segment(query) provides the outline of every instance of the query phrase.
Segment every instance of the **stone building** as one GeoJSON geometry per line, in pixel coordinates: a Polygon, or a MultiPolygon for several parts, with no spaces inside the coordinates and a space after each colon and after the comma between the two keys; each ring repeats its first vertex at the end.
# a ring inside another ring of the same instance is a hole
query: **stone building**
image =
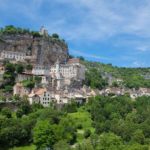
{"type": "Polygon", "coordinates": [[[31,73],[28,73],[24,72],[19,74],[18,74],[16,78],[16,82],[22,82],[24,80],[29,80],[34,77],[33,76],[31,73]]]}
{"type": "Polygon", "coordinates": [[[42,76],[43,81],[44,83],[44,76],[47,77],[51,78],[49,83],[51,83],[48,85],[58,90],[59,90],[66,86],[68,86],[70,85],[72,81],[78,81],[82,82],[85,78],[85,68],[81,63],[80,65],[79,59],[71,59],[65,64],[60,64],[58,59],[55,64],[50,66],[36,65],[33,66],[32,73],[35,76],[42,76]]]}
{"type": "Polygon", "coordinates": [[[36,103],[40,103],[41,104],[45,107],[49,106],[51,101],[52,101],[53,97],[52,99],[52,93],[51,93],[45,88],[39,88],[37,89],[33,89],[32,91],[28,96],[30,104],[36,103]]]}
{"type": "Polygon", "coordinates": [[[85,66],[80,63],[79,60],[79,59],[74,58],[76,59],[69,59],[67,63],[65,64],[59,64],[59,61],[57,60],[56,64],[52,66],[51,65],[50,72],[51,74],[56,73],[58,70],[62,76],[67,79],[71,79],[72,78],[82,80],[86,79],[85,78],[85,66]]]}
{"type": "Polygon", "coordinates": [[[4,81],[3,80],[3,76],[5,71],[4,72],[5,69],[3,65],[1,63],[0,65],[0,82],[4,81]]]}
{"type": "Polygon", "coordinates": [[[84,65],[80,64],[79,59],[71,59],[65,64],[60,64],[58,60],[57,61],[55,64],[50,67],[50,74],[52,78],[54,84],[55,81],[57,85],[57,90],[58,90],[66,86],[69,86],[73,83],[71,82],[75,82],[80,81],[81,84],[82,82],[85,78],[85,69],[84,65]]]}
{"type": "Polygon", "coordinates": [[[30,80],[36,77],[41,77],[41,82],[37,84],[48,85],[50,82],[51,84],[51,77],[49,76],[43,75],[39,75],[33,74],[29,72],[24,72],[19,74],[18,74],[16,78],[16,82],[21,82],[25,80],[30,80]]]}
{"type": "Polygon", "coordinates": [[[48,36],[48,32],[44,27],[43,25],[40,29],[39,34],[41,35],[48,36]]]}
{"type": "Polygon", "coordinates": [[[20,95],[18,96],[22,97],[29,94],[30,93],[30,89],[26,88],[20,83],[16,83],[13,88],[13,95],[20,95]]]}
{"type": "Polygon", "coordinates": [[[24,61],[26,57],[26,53],[21,52],[7,51],[2,51],[0,55],[1,60],[2,59],[6,59],[18,61],[24,61]]]}
{"type": "Polygon", "coordinates": [[[50,75],[49,71],[49,67],[41,65],[34,65],[32,70],[32,74],[37,75],[42,75],[49,76],[50,75]]]}
{"type": "Polygon", "coordinates": [[[28,72],[24,72],[20,74],[18,74],[18,76],[16,80],[18,82],[14,87],[14,95],[19,94],[20,96],[27,95],[28,95],[29,100],[30,104],[35,103],[39,103],[46,107],[47,106],[49,105],[51,101],[55,101],[58,103],[68,103],[71,99],[75,99],[78,103],[82,103],[85,99],[85,95],[79,91],[73,90],[75,91],[71,91],[77,87],[72,86],[72,82],[82,83],[82,82],[85,78],[85,67],[81,64],[80,63],[78,59],[71,59],[65,64],[60,64],[58,59],[55,64],[50,66],[34,65],[32,71],[28,72]],[[40,84],[36,83],[35,87],[43,87],[41,88],[34,88],[30,94],[28,90],[24,88],[20,82],[24,80],[30,80],[32,77],[33,79],[36,77],[41,77],[42,80],[41,80],[40,84]],[[68,90],[68,92],[65,91],[66,87],[68,90]]]}

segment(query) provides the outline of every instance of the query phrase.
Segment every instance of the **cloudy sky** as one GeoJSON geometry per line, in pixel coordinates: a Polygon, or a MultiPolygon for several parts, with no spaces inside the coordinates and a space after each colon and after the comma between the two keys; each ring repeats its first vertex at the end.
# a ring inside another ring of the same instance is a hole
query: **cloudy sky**
{"type": "Polygon", "coordinates": [[[57,33],[66,40],[69,46],[70,53],[76,56],[83,56],[89,60],[98,61],[106,63],[111,63],[118,66],[139,67],[150,67],[150,63],[149,59],[150,55],[150,0],[12,0],[0,0],[0,27],[4,27],[6,25],[14,25],[20,27],[29,28],[33,30],[39,30],[40,26],[44,25],[48,30],[50,34],[57,33]]]}

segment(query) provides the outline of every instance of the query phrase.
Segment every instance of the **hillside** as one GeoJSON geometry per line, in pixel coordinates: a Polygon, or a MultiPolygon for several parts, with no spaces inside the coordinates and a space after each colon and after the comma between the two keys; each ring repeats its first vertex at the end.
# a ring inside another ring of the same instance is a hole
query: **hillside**
{"type": "Polygon", "coordinates": [[[120,85],[129,88],[134,88],[145,87],[150,88],[150,68],[131,68],[119,67],[113,66],[110,64],[104,64],[99,62],[83,61],[82,63],[86,66],[87,70],[88,73],[89,71],[89,75],[92,74],[93,71],[97,72],[97,76],[96,78],[101,78],[99,77],[98,76],[104,77],[108,82],[109,77],[112,81],[112,85],[113,84],[116,86],[120,86],[115,84],[116,79],[120,79],[123,80],[123,83],[120,85]]]}
{"type": "Polygon", "coordinates": [[[52,105],[47,108],[44,108],[40,105],[36,104],[30,105],[24,99],[16,112],[12,111],[7,108],[3,108],[0,112],[0,119],[1,123],[0,130],[0,147],[3,150],[13,149],[16,150],[46,149],[51,148],[54,150],[149,150],[150,146],[150,129],[149,125],[150,121],[149,116],[150,105],[149,101],[149,97],[142,97],[132,101],[128,96],[109,97],[97,96],[89,99],[88,103],[82,105],[78,105],[73,102],[64,106],[61,110],[58,110],[52,105]]]}
{"type": "Polygon", "coordinates": [[[27,29],[18,28],[13,26],[6,26],[5,28],[1,28],[0,33],[0,50],[7,51],[23,52],[27,54],[26,55],[30,56],[34,56],[36,60],[34,62],[42,65],[46,65],[54,63],[57,59],[58,57],[60,61],[60,62],[64,62],[68,57],[68,49],[67,45],[64,40],[60,39],[58,35],[57,34],[53,34],[51,37],[50,35],[44,36],[39,34],[39,32],[33,31],[31,31],[27,29]]]}

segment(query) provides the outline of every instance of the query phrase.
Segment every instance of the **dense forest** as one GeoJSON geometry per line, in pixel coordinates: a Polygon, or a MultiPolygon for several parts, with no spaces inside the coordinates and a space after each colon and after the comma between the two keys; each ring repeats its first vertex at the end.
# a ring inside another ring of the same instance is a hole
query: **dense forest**
{"type": "Polygon", "coordinates": [[[41,105],[37,104],[30,105],[25,97],[17,105],[18,109],[13,110],[6,107],[0,110],[0,149],[5,150],[12,148],[14,150],[18,149],[14,147],[22,147],[19,149],[24,149],[26,146],[26,150],[29,149],[35,149],[39,150],[47,148],[50,148],[54,150],[148,150],[150,147],[150,115],[150,97],[141,97],[133,101],[127,96],[112,97],[110,96],[105,97],[101,96],[96,96],[89,99],[88,103],[80,105],[73,101],[60,109],[53,103],[47,108],[43,108],[41,105]]]}

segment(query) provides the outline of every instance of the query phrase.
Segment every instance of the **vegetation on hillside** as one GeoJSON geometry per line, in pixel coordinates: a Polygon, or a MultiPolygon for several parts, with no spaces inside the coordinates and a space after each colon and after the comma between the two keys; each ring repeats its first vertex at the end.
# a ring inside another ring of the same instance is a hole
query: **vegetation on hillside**
{"type": "Polygon", "coordinates": [[[3,80],[1,85],[0,88],[4,93],[8,93],[7,92],[11,93],[13,89],[14,83],[15,85],[15,80],[18,73],[22,73],[24,70],[24,66],[23,64],[19,64],[18,62],[18,64],[14,64],[7,62],[4,63],[5,70],[3,76],[3,80]]]}
{"type": "MultiPolygon", "coordinates": [[[[37,31],[32,31],[28,29],[17,27],[16,27],[12,25],[8,25],[8,26],[3,27],[5,28],[0,28],[0,36],[7,35],[23,35],[27,34],[31,35],[35,38],[42,37],[46,37],[42,35],[37,31]]],[[[50,41],[55,42],[59,42],[63,44],[67,45],[64,39],[61,39],[59,35],[56,33],[54,33],[51,35],[46,36],[47,39],[48,37],[50,41]]],[[[1,38],[0,40],[2,40],[1,38]]]]}
{"type": "MultiPolygon", "coordinates": [[[[88,86],[89,85],[95,88],[99,86],[101,87],[103,85],[101,85],[103,81],[99,77],[105,73],[106,73],[113,77],[114,78],[118,78],[123,79],[123,86],[129,88],[135,88],[137,89],[141,87],[145,87],[150,88],[150,79],[146,79],[145,80],[144,75],[150,75],[150,68],[131,68],[115,67],[110,64],[105,64],[97,62],[95,62],[85,61],[85,60],[81,62],[86,66],[87,70],[87,76],[86,76],[88,80],[94,80],[93,82],[97,82],[98,85],[94,84],[94,86],[90,84],[88,83],[90,82],[86,82],[88,86]],[[99,79],[98,82],[96,80],[99,79]],[[94,79],[93,77],[94,74],[94,79]],[[99,85],[98,83],[99,81],[99,85]]],[[[107,82],[107,79],[105,79],[105,82],[107,82]]]]}
{"type": "Polygon", "coordinates": [[[148,150],[150,143],[150,130],[149,126],[150,120],[149,114],[150,108],[149,97],[142,97],[135,100],[137,101],[132,101],[129,97],[125,96],[113,97],[106,97],[98,96],[96,97],[90,98],[88,103],[83,105],[77,105],[74,101],[61,109],[56,109],[55,105],[51,105],[47,108],[43,108],[41,105],[37,104],[30,105],[26,99],[22,100],[18,108],[17,113],[7,108],[1,109],[0,114],[0,146],[3,150],[8,149],[12,147],[22,146],[35,144],[37,150],[45,148],[51,148],[55,150],[86,150],[84,149],[93,150],[148,150]]]}

